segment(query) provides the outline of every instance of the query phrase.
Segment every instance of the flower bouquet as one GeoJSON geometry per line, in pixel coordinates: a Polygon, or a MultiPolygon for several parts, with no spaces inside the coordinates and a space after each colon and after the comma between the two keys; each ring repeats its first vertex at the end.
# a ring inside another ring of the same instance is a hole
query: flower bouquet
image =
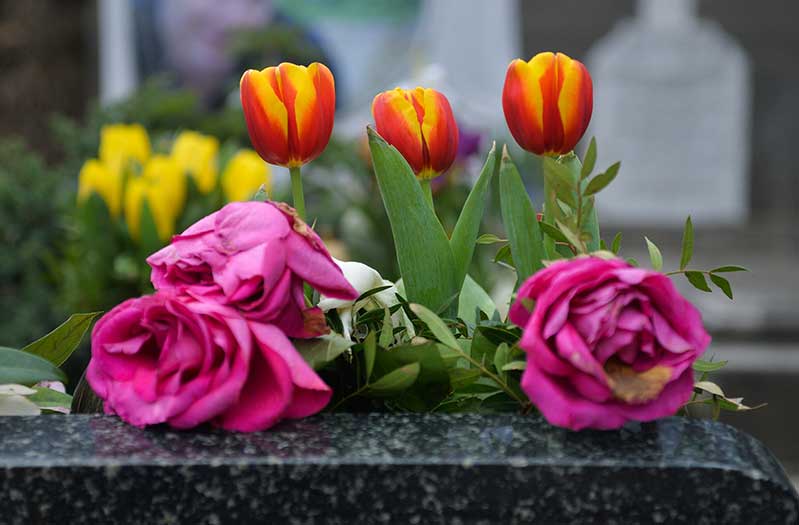
{"type": "Polygon", "coordinates": [[[437,217],[430,181],[448,170],[455,157],[460,135],[447,97],[432,89],[392,90],[376,95],[372,107],[375,127],[366,127],[372,165],[392,231],[401,278],[392,283],[364,264],[334,260],[312,227],[314,212],[305,208],[301,168],[325,150],[334,124],[335,92],[333,74],[319,62],[306,67],[288,64],[243,73],[240,96],[252,145],[265,162],[290,168],[294,206],[268,200],[262,190],[251,201],[232,203],[199,220],[147,258],[155,294],[123,302],[98,320],[92,334],[92,356],[85,378],[107,412],[138,426],[166,423],[180,429],[206,424],[237,431],[263,430],[286,418],[300,418],[322,411],[540,413],[552,424],[573,429],[615,429],[630,421],[649,421],[707,405],[716,416],[720,410],[747,410],[741,399],[729,398],[706,376],[725,364],[699,359],[711,341],[697,309],[676,290],[671,278],[683,276],[698,289],[710,292],[709,281],[732,299],[731,284],[722,274],[745,270],[737,266],[723,266],[707,271],[690,268],[694,227],[686,220],[680,268],[663,274],[661,252],[648,238],[651,270],[621,256],[621,235],[604,240],[594,200],[619,174],[619,162],[595,174],[596,142],[592,139],[582,159],[573,151],[588,126],[592,111],[592,79],[583,64],[562,54],[540,53],[527,62],[516,59],[509,65],[501,101],[511,134],[522,148],[540,157],[544,176],[543,210],[537,210],[506,147],[493,146],[451,232],[446,231],[437,217]],[[495,263],[516,272],[516,288],[505,305],[497,305],[469,272],[477,244],[498,244],[495,263]],[[493,178],[497,178],[505,236],[479,232],[493,178]]]}

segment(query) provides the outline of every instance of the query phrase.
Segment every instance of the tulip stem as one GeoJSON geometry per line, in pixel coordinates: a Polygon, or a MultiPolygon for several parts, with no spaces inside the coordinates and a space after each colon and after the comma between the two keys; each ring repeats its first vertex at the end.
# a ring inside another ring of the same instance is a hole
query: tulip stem
{"type": "Polygon", "coordinates": [[[293,204],[299,216],[302,220],[306,220],[304,196],[301,175],[301,167],[289,167],[290,172],[292,191],[293,204]]]}
{"type": "Polygon", "coordinates": [[[431,184],[429,179],[423,179],[419,181],[422,188],[425,199],[431,210],[435,213],[435,209],[433,200],[431,184]]]}

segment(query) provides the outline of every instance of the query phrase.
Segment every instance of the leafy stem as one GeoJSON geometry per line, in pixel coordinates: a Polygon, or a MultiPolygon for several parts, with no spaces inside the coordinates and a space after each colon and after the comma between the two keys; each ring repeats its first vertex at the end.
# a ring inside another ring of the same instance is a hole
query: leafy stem
{"type": "Polygon", "coordinates": [[[459,347],[454,347],[451,345],[446,345],[450,348],[458,353],[462,357],[468,361],[488,377],[494,381],[511,397],[524,407],[530,403],[517,395],[503,379],[489,370],[480,362],[476,360],[470,355],[465,352],[459,347]]]}

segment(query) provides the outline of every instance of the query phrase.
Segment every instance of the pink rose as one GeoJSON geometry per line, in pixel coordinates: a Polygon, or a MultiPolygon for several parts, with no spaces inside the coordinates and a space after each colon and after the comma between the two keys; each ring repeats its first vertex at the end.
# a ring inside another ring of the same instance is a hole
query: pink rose
{"type": "Polygon", "coordinates": [[[277,325],[290,337],[312,337],[328,332],[322,310],[306,306],[303,290],[304,280],[325,296],[349,300],[356,299],[357,294],[330,256],[318,235],[300,219],[292,208],[282,203],[252,201],[231,203],[194,224],[181,234],[174,236],[170,245],[150,256],[147,260],[152,268],[151,279],[156,290],[181,290],[192,295],[235,307],[247,318],[277,325]]]}
{"type": "Polygon", "coordinates": [[[129,300],[117,306],[98,321],[92,333],[92,356],[87,371],[87,379],[93,390],[103,399],[106,413],[119,415],[123,420],[140,427],[164,422],[176,428],[190,428],[206,422],[229,430],[256,431],[270,427],[283,418],[300,418],[316,413],[328,403],[332,392],[299,355],[287,337],[275,326],[246,319],[232,308],[166,292],[159,292],[154,295],[129,300]]]}
{"type": "Polygon", "coordinates": [[[575,430],[584,428],[611,429],[621,427],[627,420],[648,421],[674,414],[690,398],[693,387],[692,364],[708,345],[710,340],[697,309],[678,293],[670,279],[661,273],[632,267],[620,259],[605,260],[595,257],[582,257],[557,262],[535,274],[523,284],[509,314],[510,320],[524,329],[519,345],[527,352],[527,366],[522,379],[522,388],[550,423],[575,430]]]}

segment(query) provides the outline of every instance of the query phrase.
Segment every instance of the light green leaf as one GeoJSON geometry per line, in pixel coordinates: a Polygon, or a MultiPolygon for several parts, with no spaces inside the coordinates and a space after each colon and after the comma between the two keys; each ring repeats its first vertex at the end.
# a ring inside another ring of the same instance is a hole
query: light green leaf
{"type": "Polygon", "coordinates": [[[506,364],[502,367],[502,371],[521,370],[526,370],[526,361],[522,361],[516,360],[518,361],[512,361],[506,364]]]}
{"type": "Polygon", "coordinates": [[[391,225],[400,271],[409,301],[423,304],[432,309],[437,310],[447,305],[460,289],[455,263],[449,240],[434,213],[427,204],[421,188],[410,167],[396,148],[388,145],[373,129],[367,128],[374,169],[387,214],[391,225]]]}
{"type": "Polygon", "coordinates": [[[480,226],[484,212],[486,199],[492,178],[497,170],[497,158],[496,145],[494,142],[479,177],[469,194],[454,228],[450,242],[456,273],[455,277],[456,285],[460,287],[466,275],[472,259],[480,226]]]}
{"type": "Polygon", "coordinates": [[[507,239],[503,239],[493,234],[487,233],[489,234],[483,234],[478,237],[475,244],[488,245],[498,243],[503,243],[507,242],[507,239]]]}
{"type": "Polygon", "coordinates": [[[741,266],[733,265],[727,265],[710,270],[710,273],[723,273],[749,271],[747,268],[741,266]]]}
{"type": "Polygon", "coordinates": [[[568,243],[570,242],[565,235],[556,227],[542,221],[539,225],[542,232],[557,242],[568,243]]]}
{"type": "Polygon", "coordinates": [[[46,409],[55,409],[53,408],[70,409],[72,402],[72,396],[49,388],[34,387],[36,393],[26,397],[41,408],[46,409]]]}
{"type": "Polygon", "coordinates": [[[476,310],[479,308],[490,319],[496,310],[496,305],[488,294],[472,277],[467,274],[459,297],[458,312],[458,317],[464,320],[471,320],[477,322],[474,318],[476,310]]]}
{"type": "Polygon", "coordinates": [[[382,329],[381,329],[379,342],[380,346],[384,348],[388,348],[392,343],[394,341],[393,326],[391,314],[388,308],[384,308],[384,316],[382,329]]]}
{"type": "Polygon", "coordinates": [[[370,331],[363,343],[365,363],[365,381],[368,383],[372,373],[374,365],[376,352],[376,341],[375,332],[370,331]]]}
{"type": "Polygon", "coordinates": [[[622,236],[621,232],[618,232],[613,238],[610,251],[614,254],[618,254],[620,250],[622,238],[622,236]]]}
{"type": "Polygon", "coordinates": [[[502,218],[510,243],[512,256],[517,272],[518,282],[524,281],[536,271],[543,268],[542,260],[546,258],[541,233],[535,211],[517,169],[505,148],[503,154],[500,166],[500,193],[502,218]]]}
{"type": "Polygon", "coordinates": [[[63,323],[48,334],[24,347],[22,351],[42,357],[56,366],[63,364],[76,349],[93,322],[102,312],[94,312],[90,313],[73,314],[63,323]]]}
{"type": "Polygon", "coordinates": [[[298,339],[293,341],[295,347],[305,360],[314,370],[318,370],[322,368],[327,364],[335,359],[353,345],[354,343],[340,335],[331,333],[315,339],[298,339]]]}
{"type": "Polygon", "coordinates": [[[0,347],[0,384],[12,384],[31,385],[41,381],[55,381],[68,382],[65,373],[45,359],[36,355],[7,347],[0,347]]]}
{"type": "MultiPolygon", "coordinates": [[[[546,184],[554,193],[558,200],[559,200],[573,209],[577,208],[576,194],[580,167],[578,166],[576,173],[572,173],[572,167],[563,159],[555,159],[551,157],[543,157],[543,171],[546,184]]],[[[553,201],[551,205],[554,208],[557,204],[553,201]]],[[[563,217],[556,214],[556,218],[563,217]]],[[[574,160],[577,158],[573,156],[574,160]]]]}
{"type": "Polygon", "coordinates": [[[663,260],[661,252],[657,246],[650,240],[646,236],[645,239],[651,263],[654,270],[660,272],[663,266],[663,260]]]}
{"type": "Polygon", "coordinates": [[[688,265],[693,255],[694,237],[693,227],[691,217],[688,216],[685,223],[682,240],[681,256],[679,269],[684,270],[688,265]]]}
{"type": "Polygon", "coordinates": [[[730,299],[733,300],[733,294],[731,285],[728,280],[722,277],[712,273],[709,276],[711,281],[718,287],[719,287],[724,294],[730,299]]]}
{"type": "Polygon", "coordinates": [[[684,274],[687,279],[695,288],[707,292],[712,292],[706,281],[705,277],[702,272],[696,271],[686,271],[684,274]]]}
{"type": "Polygon", "coordinates": [[[509,361],[510,354],[508,345],[506,343],[502,343],[497,346],[496,351],[494,355],[494,366],[497,371],[501,372],[503,368],[509,361]]]}
{"type": "Polygon", "coordinates": [[[265,185],[262,184],[252,198],[251,201],[263,202],[267,201],[269,198],[268,192],[266,190],[265,185]]]}
{"type": "Polygon", "coordinates": [[[716,384],[712,382],[708,381],[699,381],[694,384],[694,388],[706,392],[710,394],[719,396],[724,397],[724,394],[721,388],[716,384]]]}
{"type": "Polygon", "coordinates": [[[556,225],[560,231],[571,245],[578,249],[582,249],[583,245],[576,232],[574,232],[571,228],[564,224],[559,221],[556,221],[556,225]]]}
{"type": "Polygon", "coordinates": [[[594,168],[597,156],[597,152],[596,141],[595,137],[592,137],[588,148],[584,157],[583,164],[581,170],[580,179],[583,180],[587,178],[593,170],[594,168]]]}
{"type": "Polygon", "coordinates": [[[616,177],[619,171],[620,166],[620,162],[617,162],[612,165],[604,172],[591,179],[584,192],[584,196],[590,196],[599,192],[610,184],[616,177]]]}
{"type": "Polygon", "coordinates": [[[406,365],[392,371],[382,377],[367,387],[369,393],[384,396],[389,396],[404,391],[413,385],[420,373],[420,366],[418,362],[406,365]]]}
{"type": "Polygon", "coordinates": [[[716,361],[716,362],[697,359],[693,364],[693,370],[700,372],[711,372],[716,371],[722,368],[727,365],[728,361],[716,361]]]}
{"type": "Polygon", "coordinates": [[[410,308],[428,327],[435,337],[442,343],[454,349],[459,349],[457,340],[450,330],[446,323],[432,311],[420,304],[411,304],[410,308]]]}

